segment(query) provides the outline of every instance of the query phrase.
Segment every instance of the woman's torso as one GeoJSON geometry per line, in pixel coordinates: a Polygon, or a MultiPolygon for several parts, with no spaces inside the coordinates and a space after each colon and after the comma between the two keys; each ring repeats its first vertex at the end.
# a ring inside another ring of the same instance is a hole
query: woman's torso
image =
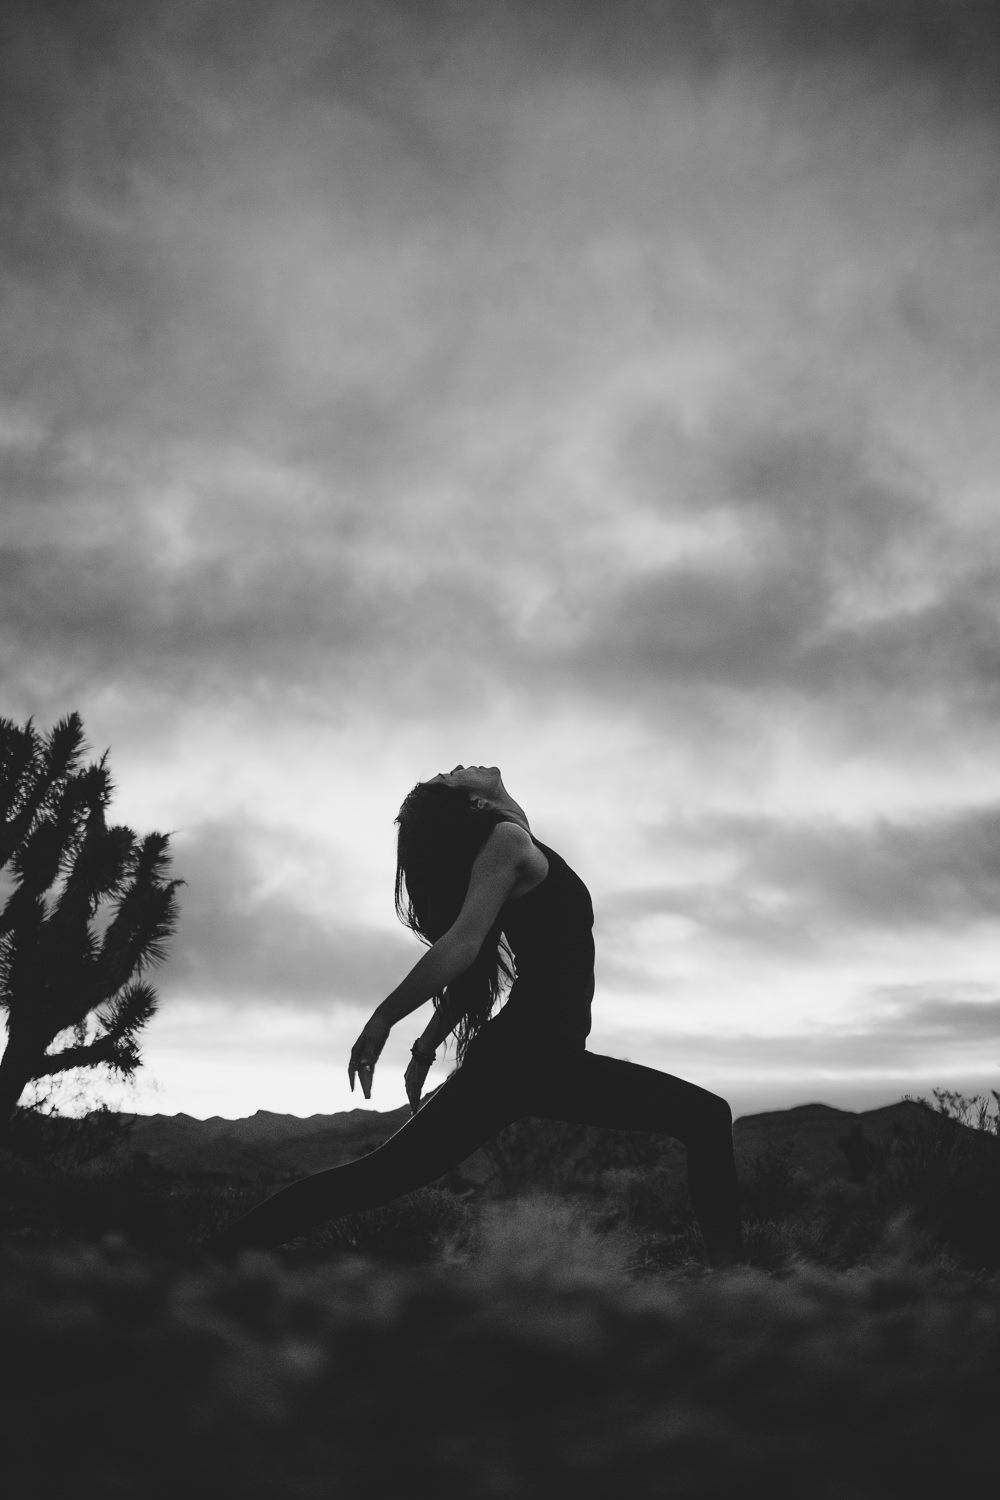
{"type": "Polygon", "coordinates": [[[502,928],[515,961],[516,979],[507,1002],[494,1024],[502,1020],[505,1028],[526,1029],[533,1038],[583,1042],[591,1030],[591,1007],[594,991],[593,906],[587,886],[559,854],[532,836],[532,841],[548,861],[548,872],[539,884],[525,894],[507,902],[502,910],[502,928]]]}

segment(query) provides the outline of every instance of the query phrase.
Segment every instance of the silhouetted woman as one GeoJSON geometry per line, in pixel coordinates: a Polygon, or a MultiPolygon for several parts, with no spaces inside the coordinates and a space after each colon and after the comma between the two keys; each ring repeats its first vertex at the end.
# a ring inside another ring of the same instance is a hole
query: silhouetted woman
{"type": "Polygon", "coordinates": [[[432,998],[434,1013],[414,1047],[404,1080],[413,1115],[388,1141],[362,1159],[308,1176],[265,1201],[212,1243],[217,1252],[280,1244],[338,1216],[382,1205],[444,1175],[510,1122],[525,1116],[658,1133],[682,1140],[687,1150],[689,1187],[711,1264],[724,1265],[741,1258],[741,1238],[730,1107],[723,1099],[686,1081],[643,1066],[586,1051],[594,989],[593,907],[586,886],[559,855],[532,836],[526,815],[503,786],[498,767],[460,767],[413,787],[399,811],[396,907],[401,919],[430,946],[398,987],[378,1006],[352,1050],[348,1069],[352,1090],[356,1076],[370,1099],[373,1071],[392,1026],[432,998]],[[452,1031],[456,1036],[459,1067],[421,1107],[422,1087],[438,1047],[452,1031]],[[506,1004],[493,1016],[505,979],[514,979],[506,1004]]]}

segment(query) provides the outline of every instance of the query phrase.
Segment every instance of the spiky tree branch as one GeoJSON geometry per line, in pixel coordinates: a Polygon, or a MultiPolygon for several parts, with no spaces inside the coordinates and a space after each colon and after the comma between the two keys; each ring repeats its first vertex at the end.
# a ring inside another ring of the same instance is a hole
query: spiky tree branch
{"type": "Polygon", "coordinates": [[[89,1043],[78,1042],[55,1053],[47,1052],[39,1061],[31,1077],[41,1078],[81,1066],[108,1065],[124,1076],[130,1076],[140,1064],[139,1033],[157,1010],[158,998],[152,985],[144,981],[133,981],[125,986],[105,1009],[96,1014],[101,1029],[97,1037],[89,1043]]]}
{"type": "Polygon", "coordinates": [[[4,867],[77,769],[84,747],[82,720],[75,711],[56,725],[46,740],[42,740],[30,719],[22,727],[5,718],[0,718],[0,868],[4,867]]]}

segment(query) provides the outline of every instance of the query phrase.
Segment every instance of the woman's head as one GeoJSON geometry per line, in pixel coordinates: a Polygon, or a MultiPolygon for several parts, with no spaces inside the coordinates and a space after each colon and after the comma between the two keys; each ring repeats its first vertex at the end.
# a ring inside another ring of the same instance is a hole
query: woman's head
{"type": "Polygon", "coordinates": [[[463,766],[450,773],[442,773],[426,782],[417,783],[406,796],[396,818],[397,832],[396,908],[401,919],[428,942],[434,942],[452,925],[464,900],[473,861],[497,821],[488,810],[484,778],[472,777],[463,766]]]}
{"type": "MultiPolygon", "coordinates": [[[[405,798],[395,821],[398,827],[395,903],[399,919],[427,943],[437,941],[455,922],[467,893],[473,862],[500,817],[492,803],[501,785],[497,767],[457,767],[450,773],[442,773],[428,781],[416,784],[405,798]]],[[[470,969],[451,987],[453,996],[466,1011],[466,1024],[458,1027],[459,1056],[472,1036],[487,1019],[511,970],[504,953],[499,920],[470,969]]]]}
{"type": "Polygon", "coordinates": [[[480,811],[493,804],[505,793],[499,768],[495,766],[468,766],[458,765],[449,773],[440,773],[425,784],[429,786],[440,785],[447,786],[464,792],[473,808],[480,811]]]}

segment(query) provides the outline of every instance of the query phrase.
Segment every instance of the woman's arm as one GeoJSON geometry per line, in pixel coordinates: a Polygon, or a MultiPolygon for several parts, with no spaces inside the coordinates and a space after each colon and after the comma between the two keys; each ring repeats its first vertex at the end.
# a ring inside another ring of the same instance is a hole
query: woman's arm
{"type": "Polygon", "coordinates": [[[458,1023],[463,1013],[449,991],[444,997],[443,1003],[436,1005],[426,1027],[411,1049],[411,1057],[404,1074],[404,1082],[412,1113],[416,1113],[421,1104],[424,1085],[428,1074],[435,1060],[437,1049],[458,1023]]]}
{"type": "Polygon", "coordinates": [[[353,1092],[355,1075],[359,1075],[365,1099],[369,1098],[374,1067],[394,1024],[444,989],[469,967],[475,956],[474,951],[470,956],[463,943],[454,940],[450,929],[426,951],[403,980],[375,1010],[352,1049],[348,1067],[350,1086],[353,1092]]]}
{"type": "Polygon", "coordinates": [[[460,1021],[462,1014],[456,1003],[450,1008],[447,997],[444,1004],[435,1006],[431,1016],[417,1043],[421,1051],[428,1056],[435,1052],[443,1043],[460,1021]]]}
{"type": "Polygon", "coordinates": [[[348,1070],[352,1091],[356,1072],[360,1077],[366,1099],[370,1097],[371,1072],[392,1026],[436,994],[440,994],[473,963],[534,848],[529,835],[517,824],[503,823],[494,828],[473,864],[468,890],[460,912],[453,926],[427,950],[397,987],[379,1005],[353,1048],[348,1070]]]}
{"type": "Polygon", "coordinates": [[[493,830],[473,864],[468,890],[460,912],[451,928],[431,946],[402,982],[379,1006],[377,1012],[391,1026],[434,995],[439,994],[472,965],[521,873],[528,853],[534,850],[530,837],[518,824],[502,823],[493,830]]]}
{"type": "Polygon", "coordinates": [[[453,928],[427,950],[397,987],[380,1003],[375,1012],[390,1028],[433,996],[439,994],[470,967],[479,950],[455,935],[453,928]]]}

